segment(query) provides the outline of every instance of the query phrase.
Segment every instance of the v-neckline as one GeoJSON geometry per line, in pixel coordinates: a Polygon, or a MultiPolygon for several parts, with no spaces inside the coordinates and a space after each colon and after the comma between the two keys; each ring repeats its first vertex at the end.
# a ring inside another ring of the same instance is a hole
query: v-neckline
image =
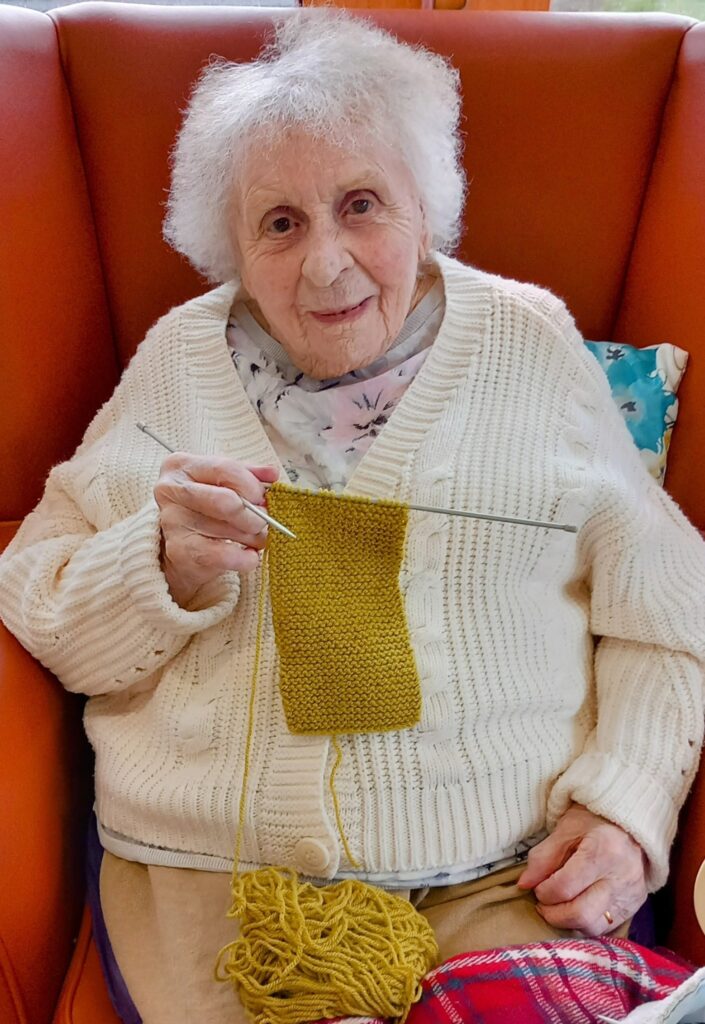
{"type": "MultiPolygon", "coordinates": [[[[341,493],[376,498],[397,498],[400,478],[403,468],[468,371],[472,356],[480,350],[490,322],[491,290],[484,275],[440,254],[434,254],[434,262],[444,283],[445,311],[437,336],[423,364],[378,435],[356,465],[341,493]],[[458,277],[459,289],[452,287],[458,277]]],[[[209,393],[210,404],[219,427],[220,441],[232,449],[236,436],[240,442],[239,451],[227,453],[243,461],[276,466],[280,482],[290,483],[288,475],[262,424],[231,358],[225,335],[230,310],[238,289],[238,282],[231,282],[202,297],[204,321],[187,332],[187,344],[190,336],[191,374],[201,379],[209,393]],[[222,389],[223,379],[232,379],[234,386],[229,397],[214,393],[216,379],[222,389]],[[217,348],[206,353],[204,349],[208,342],[213,347],[217,337],[217,348]]]]}
{"type": "MultiPolygon", "coordinates": [[[[433,422],[438,418],[469,369],[481,347],[490,322],[488,316],[473,317],[476,298],[489,295],[487,284],[483,280],[479,294],[474,288],[471,303],[451,286],[459,270],[467,278],[469,269],[440,254],[434,254],[434,261],[443,282],[445,305],[444,315],[427,357],[377,437],[358,461],[342,493],[384,499],[399,499],[400,478],[411,454],[416,451],[433,422]]],[[[483,306],[482,313],[489,312],[490,304],[488,300],[483,306]]]]}

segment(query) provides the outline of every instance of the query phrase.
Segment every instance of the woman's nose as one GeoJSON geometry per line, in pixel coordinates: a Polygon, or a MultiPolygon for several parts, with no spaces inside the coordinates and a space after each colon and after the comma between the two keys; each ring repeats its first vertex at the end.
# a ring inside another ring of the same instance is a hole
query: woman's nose
{"type": "Polygon", "coordinates": [[[343,271],[350,268],[354,262],[353,258],[347,248],[339,230],[335,227],[311,232],[306,242],[307,247],[301,269],[302,275],[313,285],[318,288],[325,288],[331,286],[337,279],[343,271]]]}

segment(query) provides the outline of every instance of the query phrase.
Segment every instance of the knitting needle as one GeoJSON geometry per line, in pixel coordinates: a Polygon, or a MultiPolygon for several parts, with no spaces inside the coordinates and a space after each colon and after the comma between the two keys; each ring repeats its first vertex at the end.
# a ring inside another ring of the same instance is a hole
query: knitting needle
{"type": "Polygon", "coordinates": [[[408,508],[417,511],[459,516],[504,523],[531,526],[541,528],[559,530],[571,533],[577,533],[579,528],[571,525],[501,516],[467,511],[408,504],[408,508]]]}
{"type": "MultiPolygon", "coordinates": [[[[245,507],[283,534],[295,540],[296,536],[292,531],[272,517],[260,507],[252,503],[241,495],[239,493],[238,496],[245,507]]],[[[169,445],[142,422],[137,422],[137,427],[168,451],[174,453],[175,449],[169,445]]]]}
{"type": "MultiPolygon", "coordinates": [[[[460,510],[442,508],[412,504],[406,506],[412,510],[453,516],[457,516],[496,522],[550,529],[573,533],[577,533],[579,528],[571,525],[517,518],[460,510]]],[[[240,496],[244,504],[254,512],[288,536],[295,537],[293,533],[281,524],[271,518],[258,507],[253,505],[240,496]]],[[[142,423],[137,423],[138,428],[147,434],[169,451],[173,452],[174,450],[142,423]]]]}
{"type": "Polygon", "coordinates": [[[613,1018],[603,1015],[597,1015],[597,1019],[605,1024],[621,1024],[621,1022],[613,1018]]]}

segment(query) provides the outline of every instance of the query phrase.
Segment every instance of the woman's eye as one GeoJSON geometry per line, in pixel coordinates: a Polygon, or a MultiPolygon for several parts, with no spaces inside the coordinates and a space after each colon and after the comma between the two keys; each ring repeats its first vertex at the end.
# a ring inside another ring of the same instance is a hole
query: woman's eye
{"type": "Polygon", "coordinates": [[[284,216],[280,216],[273,220],[270,225],[270,230],[271,230],[278,234],[283,234],[289,231],[292,225],[291,218],[284,216]]]}
{"type": "Polygon", "coordinates": [[[352,201],[349,208],[352,213],[359,215],[367,213],[372,209],[372,200],[364,198],[359,198],[352,201]]]}

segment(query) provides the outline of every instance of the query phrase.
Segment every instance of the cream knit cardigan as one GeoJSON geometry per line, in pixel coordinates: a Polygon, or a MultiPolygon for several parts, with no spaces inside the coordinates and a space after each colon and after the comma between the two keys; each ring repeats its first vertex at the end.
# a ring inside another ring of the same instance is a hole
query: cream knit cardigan
{"type": "MultiPolygon", "coordinates": [[[[402,872],[487,863],[497,851],[554,824],[573,799],[625,827],[647,852],[651,888],[663,885],[677,816],[696,769],[702,736],[705,639],[705,545],[669,497],[649,477],[610,397],[608,386],[562,303],[544,290],[490,276],[438,256],[446,294],[446,316],[424,366],[349,481],[348,493],[578,524],[579,535],[412,512],[400,582],[424,695],[421,723],[404,732],[343,738],[344,761],[337,780],[344,827],[353,852],[366,872],[402,872]],[[592,635],[603,637],[594,657],[592,635]]],[[[89,695],[84,723],[96,753],[97,809],[104,845],[120,856],[151,863],[219,870],[231,868],[253,662],[259,574],[229,574],[202,591],[188,611],[172,602],[159,562],[159,516],[152,492],[165,453],[134,426],[141,419],[182,451],[224,454],[253,464],[279,463],[231,364],[224,333],[236,286],[229,283],[170,312],[153,327],[71,460],[54,468],[38,508],[28,516],[0,562],[1,616],[17,638],[71,690],[89,695]]],[[[277,655],[268,621],[259,681],[242,866],[293,864],[325,879],[350,866],[341,851],[327,786],[332,760],[328,738],[293,736],[286,729],[277,688],[277,655]]]]}

